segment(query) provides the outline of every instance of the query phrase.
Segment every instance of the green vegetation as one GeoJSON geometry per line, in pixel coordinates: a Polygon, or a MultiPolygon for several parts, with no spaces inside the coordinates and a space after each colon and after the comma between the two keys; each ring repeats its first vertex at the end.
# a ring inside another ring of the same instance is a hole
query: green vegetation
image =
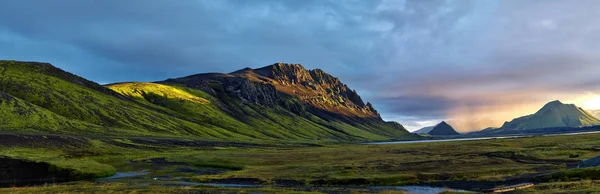
{"type": "MultiPolygon", "coordinates": [[[[593,149],[593,144],[599,135],[587,135],[574,137],[541,137],[499,140],[413,144],[405,145],[330,146],[317,148],[302,148],[282,151],[276,150],[247,151],[225,150],[209,154],[234,161],[242,161],[247,166],[244,170],[227,173],[222,175],[202,176],[197,178],[202,180],[211,179],[223,179],[237,177],[249,177],[267,180],[284,179],[300,180],[307,183],[318,183],[331,184],[348,183],[368,185],[384,185],[411,184],[422,182],[441,180],[486,181],[501,181],[511,177],[560,170],[565,168],[565,164],[576,164],[579,160],[569,158],[570,154],[579,154],[583,158],[593,157],[600,154],[599,150],[593,149]]],[[[207,155],[209,152],[203,153],[199,155],[207,155]]]]}
{"type": "MultiPolygon", "coordinates": [[[[302,186],[327,185],[396,185],[461,183],[472,185],[471,189],[482,189],[490,183],[524,179],[546,182],[527,191],[552,191],[563,188],[585,191],[598,184],[592,180],[600,179],[599,168],[569,169],[583,159],[600,156],[600,134],[502,139],[479,141],[407,144],[395,145],[359,145],[350,143],[419,138],[408,134],[400,124],[383,122],[370,105],[361,105],[362,101],[356,93],[345,86],[340,89],[341,82],[322,72],[311,72],[321,81],[307,80],[305,85],[283,82],[274,86],[259,81],[265,78],[257,74],[247,74],[253,78],[235,77],[231,80],[212,80],[204,84],[209,89],[171,82],[166,83],[120,83],[105,87],[58,69],[48,64],[0,61],[0,156],[49,164],[52,171],[69,170],[68,180],[78,180],[109,176],[119,172],[130,172],[158,165],[183,165],[193,172],[197,168],[219,169],[216,173],[195,173],[177,172],[187,180],[198,182],[222,182],[243,180],[266,185],[284,182],[302,186]],[[243,90],[257,100],[275,100],[272,104],[255,103],[234,94],[243,90]],[[312,98],[310,88],[319,88],[321,96],[337,90],[342,93],[319,99],[312,98]],[[239,82],[238,88],[227,86],[219,81],[239,82]],[[346,100],[352,100],[352,106],[335,109],[346,100]],[[293,95],[298,91],[306,95],[301,98],[293,95]]],[[[173,192],[173,188],[156,185],[146,187],[126,184],[98,184],[78,182],[53,186],[0,189],[0,192],[81,192],[87,189],[101,189],[106,192],[128,191],[155,192],[173,192]]],[[[236,189],[205,187],[185,187],[186,191],[229,192],[294,192],[276,188],[254,189],[236,189]]],[[[171,166],[154,170],[159,174],[178,169],[171,166]]],[[[556,116],[554,109],[541,112],[556,116]]],[[[578,121],[589,124],[587,117],[578,121]]]]}
{"type": "Polygon", "coordinates": [[[55,149],[31,148],[11,147],[8,147],[0,149],[0,156],[31,161],[48,163],[53,167],[52,171],[69,170],[73,170],[69,175],[69,180],[78,180],[103,177],[114,175],[116,171],[114,167],[106,164],[102,164],[90,158],[77,158],[67,157],[63,151],[55,149]]]}
{"type": "Polygon", "coordinates": [[[546,175],[544,175],[537,178],[540,180],[545,182],[549,182],[572,181],[576,181],[585,180],[600,179],[600,167],[591,167],[589,168],[581,168],[575,169],[563,170],[546,175]]]}
{"type": "Polygon", "coordinates": [[[195,96],[185,91],[172,87],[160,84],[136,82],[137,83],[124,83],[109,85],[108,88],[124,95],[129,96],[135,98],[139,98],[151,100],[158,97],[162,97],[170,99],[184,100],[201,104],[206,104],[210,102],[206,99],[195,96]],[[153,94],[158,96],[148,96],[153,94]]]}
{"type": "MultiPolygon", "coordinates": [[[[109,128],[104,134],[116,134],[117,130],[119,134],[142,135],[165,135],[169,136],[184,135],[192,135],[205,138],[232,137],[232,141],[239,136],[226,130],[219,130],[212,126],[204,126],[161,113],[143,105],[131,101],[103,87],[71,74],[67,73],[48,64],[25,63],[10,61],[0,61],[0,67],[4,73],[0,78],[0,87],[5,92],[19,99],[38,106],[69,119],[109,128]]],[[[87,131],[88,126],[75,126],[80,130],[76,131],[66,129],[55,132],[66,133],[81,133],[87,131]]],[[[20,115],[13,111],[12,115],[20,115]]],[[[90,131],[85,134],[94,133],[94,131],[90,131]]],[[[44,128],[44,125],[37,128],[44,128]]],[[[24,122],[29,120],[20,120],[24,122]]]]}
{"type": "MultiPolygon", "coordinates": [[[[377,119],[335,119],[321,115],[317,116],[307,111],[302,101],[294,97],[280,97],[287,102],[268,106],[242,102],[239,98],[226,94],[208,94],[203,91],[173,84],[169,85],[152,83],[124,83],[109,85],[108,88],[61,70],[46,63],[0,61],[0,112],[4,116],[0,120],[0,130],[5,132],[14,131],[37,133],[96,135],[111,135],[177,137],[240,142],[297,142],[326,143],[380,141],[396,139],[413,139],[417,136],[406,135],[406,131],[377,119]]],[[[223,86],[216,84],[214,87],[224,90],[223,86]]]]}
{"type": "Polygon", "coordinates": [[[173,187],[163,186],[134,186],[123,183],[114,183],[98,184],[91,182],[76,182],[76,183],[57,185],[50,185],[31,187],[0,188],[0,192],[5,193],[37,193],[35,194],[44,193],[243,193],[260,193],[269,194],[273,193],[284,194],[301,194],[322,193],[320,192],[309,192],[295,191],[278,188],[226,188],[218,187],[198,186],[194,187],[190,186],[173,187]]]}
{"type": "Polygon", "coordinates": [[[124,91],[133,91],[144,94],[143,97],[136,98],[140,103],[144,103],[165,108],[182,118],[192,121],[206,123],[212,125],[254,138],[257,138],[274,141],[278,138],[283,138],[297,141],[305,139],[317,140],[330,140],[365,137],[365,139],[382,140],[390,138],[373,134],[344,123],[328,122],[320,118],[313,116],[310,119],[300,116],[280,107],[267,107],[256,105],[246,105],[241,103],[234,99],[229,99],[221,101],[201,91],[179,86],[170,86],[157,84],[141,83],[126,83],[108,86],[109,88],[119,92],[124,91]],[[156,93],[153,88],[145,87],[136,87],[140,85],[151,86],[159,85],[163,90],[178,91],[201,99],[205,99],[212,103],[198,103],[191,100],[186,100],[156,93]],[[344,129],[344,133],[329,129],[327,125],[333,126],[344,129]],[[233,107],[227,110],[229,114],[223,111],[220,107],[233,107]],[[126,89],[131,87],[135,87],[132,89],[126,89]]]}
{"type": "Polygon", "coordinates": [[[71,120],[35,105],[14,97],[0,90],[0,116],[0,124],[2,125],[2,129],[7,130],[26,132],[34,132],[38,131],[51,133],[63,130],[84,132],[92,134],[100,133],[103,129],[99,126],[75,120],[71,120]]]}
{"type": "MultiPolygon", "coordinates": [[[[425,184],[447,181],[461,181],[466,185],[473,185],[471,189],[488,189],[477,184],[531,177],[532,181],[540,179],[534,177],[551,177],[539,180],[550,183],[535,187],[531,192],[556,187],[560,182],[553,183],[548,181],[583,181],[600,179],[597,168],[566,170],[567,166],[576,165],[580,160],[600,155],[600,134],[587,134],[585,135],[538,137],[457,142],[424,143],[389,145],[334,145],[305,147],[242,145],[225,144],[217,145],[208,144],[200,145],[165,139],[161,140],[146,139],[110,138],[92,139],[77,137],[65,137],[47,136],[46,141],[56,140],[74,142],[71,138],[88,139],[76,145],[46,146],[42,149],[37,146],[3,146],[1,155],[51,163],[61,168],[70,168],[89,173],[103,172],[112,172],[111,167],[121,172],[136,171],[128,161],[150,161],[157,158],[164,158],[167,162],[182,163],[199,167],[215,167],[229,170],[223,173],[208,175],[186,175],[188,180],[199,182],[217,182],[241,179],[255,180],[258,184],[271,184],[286,181],[291,181],[299,185],[402,185],[425,184]],[[580,155],[580,158],[570,158],[572,154],[580,155]]],[[[43,144],[44,140],[36,140],[43,144]]]]}
{"type": "Polygon", "coordinates": [[[585,180],[583,181],[561,182],[542,183],[537,185],[533,188],[522,190],[515,193],[538,193],[542,194],[551,193],[600,193],[600,181],[596,180],[585,180]]]}

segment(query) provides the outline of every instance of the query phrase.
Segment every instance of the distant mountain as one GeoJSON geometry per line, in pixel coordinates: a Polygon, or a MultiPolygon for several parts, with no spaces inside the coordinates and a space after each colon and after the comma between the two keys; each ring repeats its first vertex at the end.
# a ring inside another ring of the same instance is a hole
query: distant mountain
{"type": "Polygon", "coordinates": [[[600,125],[600,120],[592,115],[592,114],[573,104],[564,104],[557,100],[548,103],[538,111],[536,113],[522,117],[517,118],[509,122],[504,123],[502,127],[496,130],[516,130],[537,129],[544,128],[567,127],[574,128],[579,127],[600,125]]]}
{"type": "Polygon", "coordinates": [[[413,132],[411,133],[418,134],[427,134],[436,126],[427,126],[429,127],[424,127],[420,129],[413,132]]]}
{"type": "Polygon", "coordinates": [[[435,126],[432,130],[427,133],[430,135],[435,136],[439,136],[456,135],[460,135],[460,133],[456,132],[455,129],[444,121],[441,122],[441,123],[435,126]]]}
{"type": "Polygon", "coordinates": [[[321,70],[306,70],[301,65],[279,63],[256,69],[247,68],[227,74],[216,73],[200,74],[153,83],[132,82],[128,83],[117,83],[104,86],[64,71],[47,63],[8,61],[0,61],[0,131],[17,131],[71,134],[138,135],[178,137],[194,137],[206,139],[234,141],[259,141],[263,140],[278,141],[380,141],[412,137],[400,123],[383,121],[371,104],[363,102],[360,96],[337,78],[321,70]]]}
{"type": "Polygon", "coordinates": [[[490,131],[494,131],[500,129],[496,127],[489,127],[487,128],[486,128],[480,131],[483,131],[481,132],[490,131]]]}

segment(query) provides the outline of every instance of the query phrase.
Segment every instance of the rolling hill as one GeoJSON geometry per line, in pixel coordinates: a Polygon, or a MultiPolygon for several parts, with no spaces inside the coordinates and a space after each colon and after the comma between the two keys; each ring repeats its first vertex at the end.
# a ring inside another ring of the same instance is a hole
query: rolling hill
{"type": "MultiPolygon", "coordinates": [[[[98,84],[64,71],[46,63],[37,63],[9,61],[0,61],[0,69],[3,76],[0,77],[0,89],[6,93],[27,103],[32,104],[73,121],[81,122],[101,126],[109,132],[116,130],[124,134],[139,134],[172,136],[191,135],[209,138],[222,138],[237,135],[232,132],[221,130],[206,124],[190,122],[179,118],[157,107],[142,104],[98,84]]],[[[82,130],[75,131],[63,129],[55,132],[66,133],[75,133],[86,132],[82,130]]]]}
{"type": "Polygon", "coordinates": [[[600,120],[598,119],[588,112],[573,104],[564,104],[559,101],[553,101],[548,103],[535,113],[527,116],[517,118],[509,122],[507,122],[499,129],[510,130],[537,129],[543,128],[564,127],[569,127],[573,128],[578,127],[600,125],[600,120]]]}
{"type": "Polygon", "coordinates": [[[12,130],[22,132],[53,132],[61,130],[80,131],[85,131],[86,133],[95,134],[100,132],[103,130],[100,126],[78,121],[71,120],[40,107],[36,105],[32,104],[10,95],[0,90],[0,116],[0,124],[2,125],[2,129],[7,130],[12,130]]]}
{"type": "Polygon", "coordinates": [[[257,69],[247,68],[227,74],[212,73],[195,75],[152,83],[119,83],[103,86],[67,72],[46,63],[7,61],[0,61],[0,86],[2,101],[0,112],[6,113],[0,119],[0,130],[20,130],[72,134],[141,135],[179,137],[190,137],[206,139],[240,141],[268,140],[277,141],[359,141],[386,140],[412,137],[399,123],[384,122],[369,102],[365,104],[357,93],[339,80],[321,70],[306,70],[301,65],[280,63],[257,69]]]}

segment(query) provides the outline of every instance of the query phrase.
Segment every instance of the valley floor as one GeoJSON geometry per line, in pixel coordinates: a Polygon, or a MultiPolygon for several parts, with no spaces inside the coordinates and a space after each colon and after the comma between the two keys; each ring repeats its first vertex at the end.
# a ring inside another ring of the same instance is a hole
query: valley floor
{"type": "Polygon", "coordinates": [[[68,172],[62,174],[64,180],[87,180],[82,181],[52,184],[48,186],[32,186],[14,179],[5,179],[2,192],[29,193],[86,192],[100,189],[107,192],[138,192],[245,193],[256,192],[271,193],[315,192],[328,193],[364,192],[401,193],[402,189],[375,187],[380,189],[363,189],[375,186],[391,186],[414,185],[452,188],[476,191],[507,185],[532,182],[537,186],[518,192],[600,192],[600,184],[594,179],[600,179],[600,168],[574,169],[581,160],[600,155],[600,134],[593,134],[472,141],[382,145],[338,145],[292,144],[271,145],[200,141],[175,139],[40,135],[22,134],[1,134],[0,139],[0,157],[43,163],[68,172]],[[326,186],[339,189],[327,190],[326,186]]]}

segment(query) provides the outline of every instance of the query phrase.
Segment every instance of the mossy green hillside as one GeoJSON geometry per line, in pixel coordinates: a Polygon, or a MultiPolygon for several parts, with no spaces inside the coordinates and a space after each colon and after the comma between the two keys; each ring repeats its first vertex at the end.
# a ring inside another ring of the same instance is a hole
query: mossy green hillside
{"type": "Polygon", "coordinates": [[[109,165],[99,163],[95,160],[90,158],[74,158],[66,157],[68,154],[58,149],[30,148],[16,147],[0,148],[0,156],[37,162],[42,162],[50,164],[51,171],[56,171],[67,170],[71,171],[69,175],[69,180],[79,180],[104,177],[114,175],[116,171],[115,168],[109,165]]]}
{"type": "MultiPolygon", "coordinates": [[[[0,61],[0,72],[4,72],[0,79],[0,87],[5,92],[24,101],[38,106],[56,114],[74,120],[96,125],[118,129],[126,134],[164,135],[169,136],[191,136],[213,139],[224,139],[229,138],[233,140],[249,138],[230,131],[204,123],[194,123],[163,112],[159,109],[136,102],[109,89],[74,75],[65,72],[48,64],[8,61],[0,61]]],[[[66,130],[57,132],[73,133],[66,130]]]]}
{"type": "Polygon", "coordinates": [[[205,99],[191,94],[187,92],[177,88],[165,85],[153,83],[139,82],[132,82],[126,83],[113,84],[106,86],[114,91],[122,94],[128,96],[135,98],[152,98],[148,95],[157,95],[164,98],[182,100],[193,102],[201,104],[206,104],[210,102],[205,99]]]}
{"type": "MultiPolygon", "coordinates": [[[[228,141],[299,142],[351,142],[380,141],[411,138],[401,126],[383,122],[380,118],[365,118],[337,117],[315,111],[297,97],[273,93],[275,104],[267,105],[244,102],[234,95],[226,93],[226,85],[212,84],[213,89],[220,92],[209,94],[202,90],[175,84],[143,83],[136,82],[112,84],[106,87],[69,73],[45,63],[6,61],[0,61],[0,88],[9,96],[21,107],[30,107],[37,117],[25,117],[19,112],[13,110],[12,105],[3,105],[3,111],[9,113],[4,116],[5,123],[0,123],[1,130],[41,131],[57,133],[85,134],[161,136],[208,139],[228,141]]],[[[243,87],[269,87],[241,78],[234,78],[247,84],[243,87]]]]}
{"type": "Polygon", "coordinates": [[[33,104],[12,96],[0,90],[0,116],[0,124],[3,130],[10,130],[24,132],[56,132],[64,130],[74,132],[83,132],[91,134],[100,134],[110,130],[100,126],[84,122],[69,119],[33,104]]]}
{"type": "MultiPolygon", "coordinates": [[[[141,103],[148,103],[166,108],[177,113],[188,120],[199,122],[205,122],[241,134],[254,138],[271,139],[283,139],[295,141],[309,140],[322,141],[351,141],[388,140],[394,136],[402,136],[401,130],[394,134],[376,133],[364,129],[389,128],[385,123],[357,123],[353,125],[338,121],[327,121],[308,112],[294,113],[283,107],[277,106],[270,107],[251,104],[243,104],[236,99],[226,96],[214,97],[202,91],[181,86],[150,83],[121,83],[107,86],[109,88],[124,95],[133,97],[141,103]],[[202,102],[197,101],[202,98],[202,102]]],[[[294,97],[288,100],[293,101],[294,97]]]]}

